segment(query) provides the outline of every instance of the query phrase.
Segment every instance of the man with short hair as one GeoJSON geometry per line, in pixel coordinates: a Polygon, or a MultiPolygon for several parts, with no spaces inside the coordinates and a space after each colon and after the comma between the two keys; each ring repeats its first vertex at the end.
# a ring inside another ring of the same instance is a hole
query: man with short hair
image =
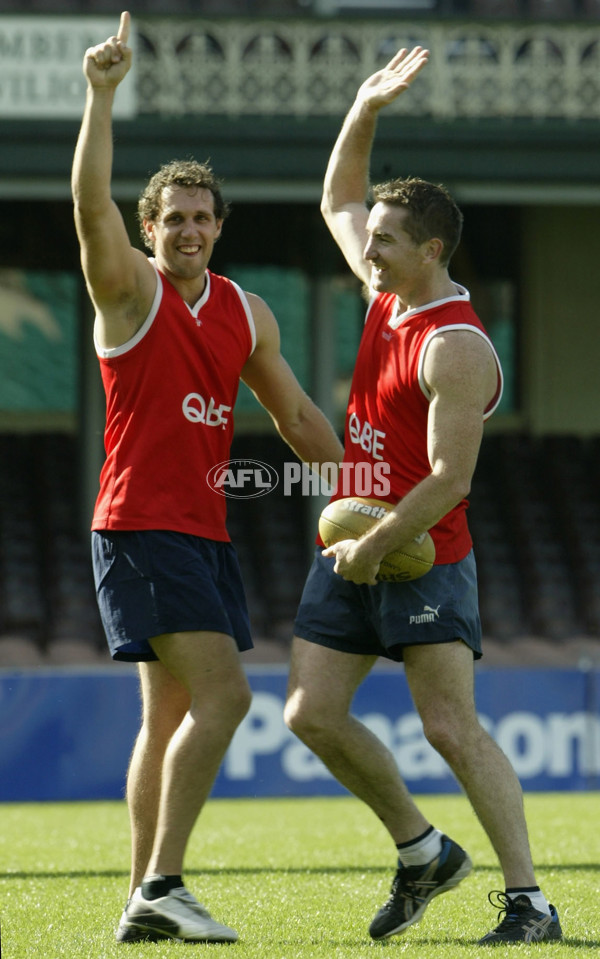
{"type": "Polygon", "coordinates": [[[481,944],[561,939],[558,915],[541,892],[534,874],[519,782],[505,755],[480,725],[475,708],[473,660],[482,656],[475,565],[466,517],[467,499],[486,419],[499,404],[503,379],[495,350],[471,306],[468,291],[451,280],[447,267],[461,235],[462,215],[446,189],[416,178],[392,181],[373,189],[374,206],[367,208],[369,158],[379,111],[406,89],[427,62],[427,50],[400,51],[385,68],[363,82],[334,147],[325,178],[322,213],[355,275],[369,288],[370,300],[356,363],[347,412],[344,463],[388,463],[392,510],[357,540],[344,540],[316,554],[297,614],[285,721],[348,790],[367,803],[387,828],[398,850],[398,867],[389,899],[372,921],[369,934],[378,940],[401,933],[421,918],[430,900],[460,883],[472,870],[468,854],[454,841],[431,825],[411,798],[391,752],[349,711],[355,692],[380,655],[404,664],[407,681],[427,739],[448,763],[466,793],[499,858],[507,889],[498,896],[504,917],[496,929],[480,939],[481,944]],[[377,582],[381,559],[429,529],[437,549],[434,567],[414,582],[377,582]]]}
{"type": "Polygon", "coordinates": [[[312,463],[339,463],[343,449],[327,420],[304,393],[281,354],[277,321],[264,301],[207,269],[227,211],[211,168],[193,161],[167,163],[151,180],[139,201],[142,234],[154,257],[131,247],[120,212],[111,197],[112,107],[115,90],[130,69],[129,13],[122,14],[118,35],[85,52],[87,99],[72,170],[75,217],[86,283],[96,311],[94,337],[107,399],[105,439],[106,453],[92,525],[94,571],[100,612],[114,659],[139,662],[144,719],[132,755],[126,786],[132,833],[131,893],[116,935],[121,942],[171,938],[188,941],[236,941],[237,932],[217,922],[186,889],[181,876],[187,842],[234,732],[250,706],[250,690],[238,653],[253,646],[237,559],[226,530],[226,499],[207,484],[208,471],[229,458],[233,430],[232,413],[241,377],[270,413],[281,436],[301,458],[312,463]]]}

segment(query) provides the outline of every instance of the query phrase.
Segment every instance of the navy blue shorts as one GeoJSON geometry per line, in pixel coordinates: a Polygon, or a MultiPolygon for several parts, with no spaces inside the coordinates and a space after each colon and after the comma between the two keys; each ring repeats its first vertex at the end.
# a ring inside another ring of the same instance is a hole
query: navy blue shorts
{"type": "Polygon", "coordinates": [[[152,530],[148,531],[93,531],[92,536],[92,558],[99,610],[113,659],[125,661],[154,661],[158,659],[149,642],[150,638],[167,633],[190,631],[207,631],[224,633],[234,638],[240,651],[253,648],[245,596],[237,556],[231,543],[210,540],[178,532],[152,530]]]}
{"type": "Polygon", "coordinates": [[[316,555],[305,585],[295,624],[295,634],[301,638],[326,647],[354,654],[382,656],[398,662],[403,661],[403,647],[425,644],[436,644],[462,640],[471,648],[475,659],[481,658],[481,633],[475,560],[472,552],[459,563],[434,566],[427,574],[414,581],[397,583],[381,582],[375,586],[359,585],[347,581],[333,571],[334,557],[323,558],[321,549],[317,548],[316,555]]]}

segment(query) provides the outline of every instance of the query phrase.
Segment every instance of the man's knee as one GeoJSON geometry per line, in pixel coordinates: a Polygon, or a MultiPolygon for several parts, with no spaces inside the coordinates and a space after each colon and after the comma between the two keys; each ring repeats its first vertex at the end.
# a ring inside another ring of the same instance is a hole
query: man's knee
{"type": "Polygon", "coordinates": [[[486,734],[476,718],[470,723],[456,721],[456,717],[439,713],[423,719],[423,728],[425,737],[430,744],[446,761],[451,767],[478,747],[477,745],[486,734]]]}
{"type": "Polygon", "coordinates": [[[426,738],[430,745],[450,763],[452,759],[456,757],[460,744],[456,737],[452,728],[444,724],[435,722],[424,726],[424,733],[426,738]]]}
{"type": "Polygon", "coordinates": [[[283,717],[286,725],[291,731],[298,735],[302,725],[303,711],[300,697],[297,691],[288,696],[287,700],[284,707],[283,717]]]}
{"type": "Polygon", "coordinates": [[[242,676],[235,689],[232,693],[232,708],[236,725],[240,724],[247,714],[250,708],[252,700],[252,692],[249,684],[245,676],[242,676]]]}
{"type": "Polygon", "coordinates": [[[165,685],[160,693],[146,690],[143,696],[143,711],[142,732],[146,733],[150,739],[158,743],[164,743],[168,742],[185,717],[190,707],[191,698],[187,690],[175,683],[165,685]]]}
{"type": "Polygon", "coordinates": [[[201,717],[207,721],[216,716],[221,724],[228,725],[233,732],[249,712],[252,699],[252,692],[245,674],[240,670],[239,674],[232,674],[229,682],[214,689],[212,695],[208,695],[205,687],[193,694],[191,712],[201,717]]]}
{"type": "Polygon", "coordinates": [[[330,733],[331,719],[327,707],[314,701],[301,690],[296,690],[290,694],[284,708],[284,720],[288,728],[302,741],[308,745],[316,742],[323,737],[329,737],[330,733]]]}

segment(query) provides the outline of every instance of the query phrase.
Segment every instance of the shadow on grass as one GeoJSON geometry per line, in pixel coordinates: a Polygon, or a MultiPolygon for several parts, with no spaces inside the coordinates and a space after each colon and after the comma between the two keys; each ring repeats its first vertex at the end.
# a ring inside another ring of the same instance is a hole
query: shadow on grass
{"type": "MultiPolygon", "coordinates": [[[[413,936],[411,940],[411,945],[414,946],[428,947],[455,946],[459,944],[466,946],[474,946],[478,945],[478,939],[458,939],[447,936],[443,937],[439,936],[433,937],[413,936]]],[[[596,949],[600,947],[600,941],[591,939],[583,940],[570,937],[566,937],[561,940],[556,942],[544,942],[543,945],[544,950],[554,947],[564,947],[576,949],[596,949]]],[[[373,946],[387,946],[398,940],[391,939],[387,940],[382,940],[373,943],[373,946]]],[[[512,944],[508,944],[510,949],[512,944]]],[[[529,945],[537,945],[533,943],[529,945]]]]}
{"type": "MultiPolygon", "coordinates": [[[[346,949],[353,948],[363,948],[367,945],[374,950],[379,949],[392,949],[400,946],[405,947],[410,943],[411,948],[425,948],[432,949],[444,947],[461,947],[478,946],[478,940],[474,938],[464,939],[459,937],[443,936],[429,937],[417,936],[408,931],[406,935],[398,936],[383,940],[371,940],[369,936],[365,938],[337,939],[326,942],[322,939],[291,940],[287,939],[271,943],[280,947],[290,946],[321,947],[325,945],[346,949]]],[[[598,941],[567,938],[555,943],[543,942],[543,950],[559,947],[590,949],[597,949],[600,945],[598,941]]],[[[247,945],[248,943],[240,939],[238,945],[247,945]]],[[[508,944],[508,950],[513,949],[514,944],[508,944]]],[[[496,947],[494,947],[494,955],[499,955],[496,947]]],[[[536,942],[528,945],[537,946],[536,942]]],[[[516,944],[520,946],[525,944],[516,944]]]]}
{"type": "MultiPolygon", "coordinates": [[[[319,875],[356,873],[378,875],[390,875],[393,870],[391,866],[344,866],[294,867],[261,866],[257,867],[229,867],[185,868],[185,874],[190,876],[265,875],[319,875]]],[[[130,876],[127,869],[87,870],[68,870],[67,871],[19,870],[0,872],[0,879],[44,879],[121,878],[130,876]]],[[[584,863],[550,864],[536,863],[536,871],[577,872],[600,872],[600,863],[584,863]]],[[[482,872],[498,871],[498,865],[474,865],[473,873],[482,872]]]]}

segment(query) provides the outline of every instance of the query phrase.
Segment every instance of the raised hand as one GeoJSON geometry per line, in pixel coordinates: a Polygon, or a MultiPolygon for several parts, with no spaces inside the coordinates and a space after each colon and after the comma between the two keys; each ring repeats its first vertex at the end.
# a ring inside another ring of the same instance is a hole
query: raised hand
{"type": "Polygon", "coordinates": [[[88,49],[85,54],[83,68],[85,76],[93,87],[116,87],[126,75],[131,65],[132,51],[127,45],[130,29],[130,14],[126,11],[121,14],[118,34],[109,38],[104,42],[88,49]]]}
{"type": "Polygon", "coordinates": [[[428,61],[429,51],[417,46],[408,52],[406,48],[401,49],[384,68],[374,74],[365,81],[358,90],[357,99],[372,108],[378,109],[390,103],[408,88],[414,79],[428,61]]]}

